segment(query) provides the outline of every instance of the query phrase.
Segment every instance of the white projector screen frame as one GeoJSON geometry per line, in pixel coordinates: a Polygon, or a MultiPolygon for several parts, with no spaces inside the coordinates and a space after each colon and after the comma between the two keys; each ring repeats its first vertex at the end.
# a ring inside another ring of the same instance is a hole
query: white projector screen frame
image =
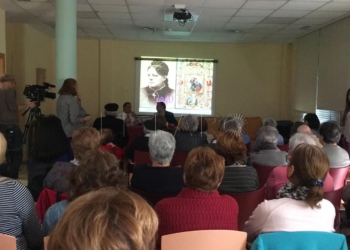
{"type": "Polygon", "coordinates": [[[141,115],[148,115],[156,113],[156,102],[164,101],[167,106],[166,110],[172,112],[177,116],[188,114],[211,116],[215,115],[215,102],[216,72],[217,60],[210,59],[182,58],[143,57],[134,58],[136,63],[135,72],[135,111],[141,115]],[[167,68],[167,76],[162,76],[152,69],[157,66],[150,66],[159,63],[161,68],[167,68]],[[156,92],[152,87],[153,82],[162,80],[167,79],[167,86],[163,82],[161,86],[156,92]],[[160,92],[164,93],[159,95],[160,92]]]}

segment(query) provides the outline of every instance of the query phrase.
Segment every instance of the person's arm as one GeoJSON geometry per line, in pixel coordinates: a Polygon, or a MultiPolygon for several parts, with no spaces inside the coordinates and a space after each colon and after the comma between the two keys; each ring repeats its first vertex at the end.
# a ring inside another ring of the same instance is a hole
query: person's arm
{"type": "Polygon", "coordinates": [[[261,203],[260,203],[248,220],[245,224],[244,231],[247,232],[248,236],[248,242],[253,242],[255,239],[261,232],[266,223],[268,218],[270,214],[268,207],[268,202],[270,201],[265,201],[261,203]]]}
{"type": "Polygon", "coordinates": [[[22,221],[22,226],[23,234],[27,242],[29,249],[40,249],[43,244],[43,234],[41,226],[39,222],[39,219],[36,212],[34,202],[32,197],[29,191],[20,183],[16,182],[13,195],[14,201],[16,205],[17,210],[22,221]]]}

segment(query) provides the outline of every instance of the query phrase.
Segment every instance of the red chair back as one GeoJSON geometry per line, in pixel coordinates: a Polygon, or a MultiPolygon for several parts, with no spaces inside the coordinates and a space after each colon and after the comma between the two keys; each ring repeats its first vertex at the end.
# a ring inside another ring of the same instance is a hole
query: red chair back
{"type": "Polygon", "coordinates": [[[289,145],[287,144],[283,145],[277,145],[278,148],[282,151],[288,152],[289,150],[289,145]]]}
{"type": "Polygon", "coordinates": [[[132,144],[135,139],[139,137],[144,136],[144,133],[143,126],[127,126],[127,128],[129,139],[127,145],[125,146],[125,150],[126,149],[132,144]]]}
{"type": "Polygon", "coordinates": [[[263,187],[266,183],[269,176],[275,167],[278,167],[276,166],[269,166],[261,165],[254,163],[253,162],[253,166],[256,170],[258,175],[259,183],[260,187],[263,187]]]}
{"type": "Polygon", "coordinates": [[[175,196],[167,195],[163,195],[151,193],[148,193],[138,189],[131,187],[129,187],[129,190],[133,192],[138,194],[139,195],[144,199],[151,205],[149,206],[155,207],[156,204],[163,199],[172,197],[176,197],[175,196]]]}
{"type": "Polygon", "coordinates": [[[152,164],[152,159],[151,161],[150,153],[147,151],[143,151],[135,150],[134,153],[134,166],[143,165],[145,164],[150,165],[152,164]]]}
{"type": "Polygon", "coordinates": [[[325,192],[324,195],[324,199],[326,199],[330,201],[334,206],[335,207],[336,215],[334,222],[334,227],[337,231],[337,229],[340,224],[340,209],[341,199],[343,188],[344,187],[342,187],[338,189],[330,192],[325,192]]]}
{"type": "Polygon", "coordinates": [[[340,189],[341,188],[345,185],[347,177],[349,171],[349,167],[344,167],[342,168],[330,168],[329,170],[329,174],[333,177],[334,185],[334,190],[340,189]]]}
{"type": "Polygon", "coordinates": [[[264,201],[265,188],[265,184],[263,187],[258,190],[252,192],[242,193],[221,192],[221,194],[225,194],[230,196],[234,198],[237,202],[239,207],[238,222],[238,230],[243,231],[244,229],[245,222],[248,221],[249,217],[251,216],[253,212],[260,203],[264,201]]]}
{"type": "Polygon", "coordinates": [[[183,167],[187,159],[188,153],[189,152],[179,151],[175,151],[174,154],[173,158],[171,162],[171,166],[179,166],[183,167]]]}

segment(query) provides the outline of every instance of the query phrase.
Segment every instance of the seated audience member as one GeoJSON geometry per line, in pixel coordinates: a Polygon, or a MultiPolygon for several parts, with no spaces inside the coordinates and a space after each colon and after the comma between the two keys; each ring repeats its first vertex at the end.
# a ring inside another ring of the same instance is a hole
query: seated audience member
{"type": "Polygon", "coordinates": [[[151,250],[155,249],[155,242],[158,225],[158,219],[156,214],[152,208],[139,196],[133,193],[109,188],[105,188],[100,190],[91,192],[76,199],[68,209],[51,234],[48,243],[48,250],[66,250],[70,249],[81,250],[103,250],[110,249],[129,250],[133,249],[138,250],[151,250]]]}
{"type": "Polygon", "coordinates": [[[140,137],[136,138],[130,146],[125,152],[125,154],[126,158],[132,161],[134,160],[134,152],[135,150],[144,151],[149,151],[149,146],[148,148],[149,140],[149,139],[151,132],[161,130],[165,131],[169,131],[167,124],[168,124],[164,116],[157,114],[150,120],[144,122],[144,129],[145,135],[140,137]]]}
{"type": "Polygon", "coordinates": [[[314,145],[300,144],[292,153],[290,161],[287,167],[287,175],[290,182],[285,184],[278,192],[277,199],[262,202],[255,210],[249,220],[245,225],[245,230],[248,234],[248,241],[253,241],[259,234],[264,233],[280,231],[292,232],[299,231],[313,231],[334,232],[333,223],[334,225],[335,209],[331,202],[323,198],[324,193],[322,187],[329,168],[329,162],[327,157],[321,149],[314,145]]]}
{"type": "Polygon", "coordinates": [[[159,239],[164,235],[188,231],[201,230],[212,230],[216,229],[229,230],[238,230],[237,220],[238,212],[238,204],[232,197],[225,195],[220,195],[217,190],[224,175],[224,158],[216,154],[215,151],[207,147],[200,147],[192,150],[189,154],[184,167],[184,179],[186,186],[178,195],[177,197],[164,199],[157,203],[155,207],[159,220],[159,230],[158,235],[159,239]]]}
{"type": "Polygon", "coordinates": [[[163,115],[166,118],[167,122],[172,124],[176,126],[177,128],[178,124],[178,123],[173,113],[168,111],[166,111],[166,106],[164,102],[158,102],[156,106],[157,114],[163,115]]]}
{"type": "Polygon", "coordinates": [[[207,132],[208,128],[208,125],[206,119],[201,117],[198,117],[198,125],[199,123],[197,131],[200,133],[202,133],[206,135],[207,137],[207,142],[210,143],[213,141],[214,137],[212,134],[208,134],[207,132]]]}
{"type": "MultiPolygon", "coordinates": [[[[289,182],[287,175],[287,166],[280,166],[275,168],[274,168],[269,177],[266,184],[265,193],[265,199],[269,200],[277,197],[278,190],[285,184],[289,182]]],[[[300,144],[305,143],[303,144],[315,145],[315,143],[310,136],[300,133],[296,133],[290,138],[289,143],[289,154],[291,155],[295,148],[300,144]]],[[[334,190],[334,183],[333,178],[328,172],[325,180],[323,188],[324,192],[329,192],[334,190]]]]}
{"type": "Polygon", "coordinates": [[[312,138],[315,142],[316,146],[320,147],[321,148],[323,147],[321,143],[320,142],[318,137],[312,133],[311,129],[306,125],[300,125],[297,130],[298,133],[301,133],[306,134],[312,138]]]}
{"type": "Polygon", "coordinates": [[[198,118],[193,115],[186,115],[182,120],[182,129],[184,130],[176,131],[175,135],[176,143],[176,150],[179,151],[183,151],[188,152],[192,150],[194,148],[207,144],[207,137],[205,134],[197,132],[198,126],[198,118]]]}
{"type": "Polygon", "coordinates": [[[245,165],[246,151],[247,151],[246,146],[241,138],[243,137],[227,134],[221,136],[217,139],[216,146],[216,150],[217,154],[223,156],[225,159],[225,171],[223,179],[219,187],[219,191],[224,192],[250,192],[259,189],[259,184],[257,171],[252,167],[245,165]]]}
{"type": "Polygon", "coordinates": [[[48,235],[49,233],[55,226],[65,211],[69,203],[81,196],[91,191],[100,189],[106,187],[120,187],[123,178],[123,174],[121,170],[119,170],[119,165],[115,157],[111,154],[102,150],[96,150],[94,151],[88,151],[84,158],[79,165],[73,169],[67,178],[69,188],[68,199],[57,203],[51,206],[46,213],[44,219],[43,227],[45,235],[48,235]]]}
{"type": "Polygon", "coordinates": [[[314,136],[319,137],[319,132],[318,132],[320,124],[320,122],[317,115],[313,113],[309,113],[304,116],[304,125],[307,125],[311,130],[313,135],[316,135],[314,136]]]}
{"type": "Polygon", "coordinates": [[[183,168],[169,166],[175,150],[175,140],[172,134],[161,130],[151,133],[149,140],[149,151],[151,156],[152,164],[151,166],[146,165],[134,166],[133,175],[131,181],[131,187],[148,193],[167,195],[174,196],[178,194],[184,186],[183,177],[183,168]]]}
{"type": "MultiPolygon", "coordinates": [[[[218,125],[218,133],[219,131],[218,137],[223,134],[227,134],[225,133],[231,134],[235,133],[237,135],[243,136],[242,137],[245,144],[251,142],[249,136],[245,134],[242,134],[243,129],[244,121],[242,118],[233,116],[231,115],[229,115],[221,119],[218,125]]],[[[217,140],[213,140],[212,143],[215,144],[217,140]]]]}
{"type": "Polygon", "coordinates": [[[101,134],[101,141],[100,139],[101,144],[100,148],[109,152],[116,156],[118,160],[122,160],[124,156],[124,151],[117,146],[113,144],[113,133],[111,129],[102,129],[101,134]]]}
{"type": "MultiPolygon", "coordinates": [[[[274,119],[268,118],[263,121],[263,126],[269,126],[277,128],[277,123],[274,119]]],[[[260,135],[261,127],[258,132],[257,138],[256,140],[254,149],[256,150],[260,150],[261,141],[262,139],[260,135]]],[[[279,134],[278,133],[278,138],[277,145],[284,145],[284,138],[279,134]]]]}
{"type": "Polygon", "coordinates": [[[44,180],[43,186],[49,189],[59,192],[67,193],[68,189],[66,178],[70,171],[80,164],[80,161],[83,160],[85,153],[88,151],[98,150],[100,146],[100,134],[96,129],[92,128],[88,128],[84,127],[77,130],[73,133],[72,137],[72,141],[71,145],[73,152],[75,158],[69,162],[59,162],[55,163],[50,171],[44,180]]]}
{"type": "Polygon", "coordinates": [[[339,141],[341,136],[340,127],[334,122],[328,121],[330,122],[324,122],[320,127],[319,134],[320,132],[320,142],[323,146],[322,150],[324,151],[328,158],[330,162],[330,168],[339,168],[346,167],[350,165],[349,155],[347,151],[337,145],[339,141]]]}
{"type": "Polygon", "coordinates": [[[254,153],[248,158],[247,165],[252,166],[253,162],[260,165],[273,166],[283,166],[287,164],[286,160],[287,152],[280,151],[277,147],[278,135],[278,131],[276,128],[269,126],[263,126],[260,131],[261,142],[260,151],[256,153],[254,153]]]}
{"type": "Polygon", "coordinates": [[[132,111],[132,107],[130,102],[125,102],[123,105],[123,113],[122,111],[119,115],[118,113],[118,118],[123,120],[125,122],[126,126],[135,126],[139,124],[139,119],[137,116],[137,114],[132,111]]]}
{"type": "MultiPolygon", "coordinates": [[[[43,245],[43,234],[35,208],[34,202],[32,196],[25,186],[13,179],[0,176],[0,195],[1,199],[0,204],[0,233],[16,237],[17,249],[22,250],[28,249],[35,250],[41,250],[43,245]]],[[[7,148],[7,143],[5,137],[0,132],[0,164],[4,162],[7,148]]]]}
{"type": "Polygon", "coordinates": [[[43,181],[55,162],[69,162],[72,158],[73,155],[70,151],[69,141],[64,132],[60,119],[52,115],[50,116],[41,118],[38,122],[33,134],[34,136],[33,145],[33,149],[27,165],[28,173],[28,189],[36,202],[43,188],[43,181]]]}
{"type": "Polygon", "coordinates": [[[94,122],[93,127],[97,129],[97,130],[101,130],[103,128],[108,128],[112,130],[114,138],[112,142],[120,148],[123,150],[127,143],[129,138],[127,129],[124,121],[115,117],[119,114],[117,112],[118,108],[118,104],[114,103],[109,103],[104,106],[105,110],[105,117],[99,118],[97,118],[94,122]]]}

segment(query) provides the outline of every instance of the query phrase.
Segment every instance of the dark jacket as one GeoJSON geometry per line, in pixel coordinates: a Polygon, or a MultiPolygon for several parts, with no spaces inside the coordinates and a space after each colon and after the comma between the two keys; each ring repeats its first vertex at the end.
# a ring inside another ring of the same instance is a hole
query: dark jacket
{"type": "Polygon", "coordinates": [[[102,118],[102,128],[108,128],[112,130],[114,138],[113,143],[119,147],[123,149],[126,145],[128,141],[129,138],[126,125],[124,121],[115,117],[116,116],[105,116],[105,117],[96,119],[93,125],[93,127],[100,131],[101,127],[101,120],[102,118]]]}
{"type": "Polygon", "coordinates": [[[178,126],[178,123],[173,113],[168,111],[165,111],[164,117],[165,117],[168,123],[171,123],[175,125],[176,126],[178,126]]]}
{"type": "Polygon", "coordinates": [[[195,148],[201,146],[206,145],[208,144],[206,135],[202,133],[200,133],[196,131],[178,131],[175,133],[176,145],[176,150],[179,151],[184,151],[188,152],[195,148]]]}

